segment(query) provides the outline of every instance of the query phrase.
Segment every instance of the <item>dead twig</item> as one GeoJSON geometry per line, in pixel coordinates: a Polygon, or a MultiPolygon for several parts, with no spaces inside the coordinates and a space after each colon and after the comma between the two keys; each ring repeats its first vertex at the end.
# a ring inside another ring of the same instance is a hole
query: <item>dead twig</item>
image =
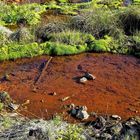
{"type": "Polygon", "coordinates": [[[44,74],[46,70],[47,69],[49,64],[51,61],[53,57],[50,57],[46,64],[45,65],[43,69],[40,73],[37,79],[36,81],[35,79],[34,85],[36,85],[42,78],[43,76],[44,78],[44,74]]]}

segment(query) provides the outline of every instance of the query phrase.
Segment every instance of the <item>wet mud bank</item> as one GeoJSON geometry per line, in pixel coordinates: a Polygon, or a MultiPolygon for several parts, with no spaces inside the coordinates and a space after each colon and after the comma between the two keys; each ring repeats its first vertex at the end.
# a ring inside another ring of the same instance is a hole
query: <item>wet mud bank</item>
{"type": "Polygon", "coordinates": [[[26,108],[22,109],[21,113],[26,116],[31,118],[42,117],[40,118],[50,119],[53,115],[57,114],[63,114],[65,120],[71,120],[72,118],[67,112],[68,110],[66,106],[72,103],[76,105],[87,106],[89,112],[95,112],[98,114],[105,115],[118,114],[124,119],[134,116],[140,115],[140,59],[130,56],[117,55],[103,54],[98,54],[87,53],[74,56],[53,57],[47,68],[44,72],[43,76],[35,85],[35,82],[41,71],[40,70],[42,66],[49,58],[49,56],[45,56],[37,57],[29,59],[22,59],[14,61],[0,62],[0,75],[1,79],[7,73],[9,77],[9,81],[0,81],[0,91],[7,91],[11,96],[17,103],[22,104],[28,100],[29,102],[26,106],[26,108]],[[84,84],[80,84],[75,81],[75,77],[82,76],[86,71],[91,73],[97,78],[93,81],[89,81],[84,84]],[[54,97],[52,94],[50,94],[54,92],[57,94],[54,97]],[[62,101],[65,97],[70,97],[66,100],[62,101]]]}

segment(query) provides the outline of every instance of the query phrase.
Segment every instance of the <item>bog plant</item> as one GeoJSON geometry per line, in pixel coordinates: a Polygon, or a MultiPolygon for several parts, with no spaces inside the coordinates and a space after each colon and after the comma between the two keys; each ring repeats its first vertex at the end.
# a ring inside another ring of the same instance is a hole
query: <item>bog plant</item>
{"type": "Polygon", "coordinates": [[[79,29],[82,32],[90,33],[91,34],[98,38],[104,37],[103,36],[108,34],[109,35],[114,33],[118,27],[117,22],[117,18],[115,17],[113,12],[105,8],[95,8],[95,9],[81,13],[80,15],[76,16],[73,18],[72,19],[70,23],[71,28],[79,29]]]}
{"type": "Polygon", "coordinates": [[[32,25],[36,24],[40,22],[41,14],[46,11],[45,7],[44,5],[40,5],[35,3],[31,4],[26,4],[20,5],[12,4],[8,5],[3,2],[0,2],[0,23],[3,24],[16,24],[16,23],[19,19],[24,18],[27,20],[28,24],[32,25]]]}
{"type": "Polygon", "coordinates": [[[76,13],[76,16],[70,16],[70,22],[65,22],[57,23],[59,22],[50,23],[42,27],[35,29],[38,26],[33,26],[35,34],[31,34],[29,30],[25,28],[21,28],[24,30],[17,30],[17,32],[11,33],[10,37],[0,31],[0,60],[6,60],[19,58],[26,57],[31,57],[45,54],[48,55],[71,55],[80,53],[85,52],[107,52],[125,54],[133,54],[138,56],[140,53],[140,40],[139,36],[140,24],[140,14],[138,5],[134,5],[127,7],[122,7],[116,8],[110,5],[115,5],[121,1],[117,1],[105,0],[103,5],[103,1],[96,0],[86,3],[71,4],[64,0],[63,1],[46,3],[45,5],[33,4],[27,4],[19,5],[13,4],[9,5],[4,3],[5,2],[0,2],[1,9],[0,10],[0,24],[7,25],[12,24],[16,24],[19,19],[23,19],[27,20],[28,24],[33,25],[39,23],[42,13],[46,11],[46,8],[50,10],[54,10],[58,13],[65,14],[69,14],[76,13]]]}
{"type": "Polygon", "coordinates": [[[50,35],[50,39],[51,37],[50,41],[55,42],[63,43],[69,45],[82,45],[89,44],[96,39],[91,35],[92,34],[82,33],[78,31],[70,30],[65,30],[67,31],[63,31],[58,33],[54,33],[50,35]]]}
{"type": "Polygon", "coordinates": [[[119,11],[118,12],[118,17],[122,27],[123,27],[124,30],[126,35],[133,35],[134,32],[135,34],[135,32],[140,30],[140,6],[136,5],[131,6],[127,7],[126,7],[119,11]]]}
{"type": "Polygon", "coordinates": [[[81,127],[80,127],[74,124],[75,125],[68,125],[67,129],[64,131],[63,130],[61,131],[60,132],[58,140],[84,140],[84,137],[83,139],[81,135],[83,130],[81,127]]]}

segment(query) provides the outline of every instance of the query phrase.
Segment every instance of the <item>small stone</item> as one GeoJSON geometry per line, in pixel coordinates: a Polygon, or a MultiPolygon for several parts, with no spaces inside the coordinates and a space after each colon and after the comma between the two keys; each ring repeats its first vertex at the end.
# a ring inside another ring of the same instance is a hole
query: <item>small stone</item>
{"type": "Polygon", "coordinates": [[[44,103],[44,100],[40,100],[41,103],[44,103]]]}
{"type": "Polygon", "coordinates": [[[83,77],[85,77],[89,80],[95,80],[97,78],[95,76],[89,73],[85,73],[85,76],[83,77]]]}
{"type": "Polygon", "coordinates": [[[65,97],[60,101],[64,101],[63,102],[69,99],[71,97],[69,96],[65,97]]]}
{"type": "Polygon", "coordinates": [[[27,100],[21,105],[24,106],[30,103],[30,100],[27,100]]]}
{"type": "Polygon", "coordinates": [[[100,134],[98,133],[94,136],[97,138],[101,137],[100,136],[100,134]]]}
{"type": "Polygon", "coordinates": [[[48,95],[56,96],[58,94],[55,92],[53,92],[48,95]]]}
{"type": "Polygon", "coordinates": [[[87,112],[87,107],[86,106],[82,106],[82,108],[81,106],[77,112],[76,117],[80,119],[84,120],[89,118],[89,114],[87,112]]]}
{"type": "Polygon", "coordinates": [[[117,120],[121,120],[121,117],[117,115],[112,115],[111,118],[117,120]]]}
{"type": "Polygon", "coordinates": [[[86,106],[83,106],[82,105],[81,110],[86,111],[87,111],[87,107],[86,106]]]}
{"type": "Polygon", "coordinates": [[[78,118],[84,120],[89,118],[89,113],[88,115],[87,111],[81,110],[83,111],[79,110],[76,116],[78,118]]]}
{"type": "Polygon", "coordinates": [[[2,79],[5,81],[10,81],[10,76],[7,74],[5,74],[2,79]]]}
{"type": "Polygon", "coordinates": [[[85,77],[81,77],[83,78],[80,78],[79,82],[84,84],[85,83],[87,82],[87,78],[85,77]]]}
{"type": "Polygon", "coordinates": [[[36,94],[37,90],[35,87],[32,89],[32,92],[35,92],[36,94]]]}
{"type": "Polygon", "coordinates": [[[75,108],[75,105],[73,103],[68,106],[72,109],[75,108]]]}
{"type": "Polygon", "coordinates": [[[71,111],[71,115],[74,116],[77,114],[77,110],[73,108],[71,111]]]}

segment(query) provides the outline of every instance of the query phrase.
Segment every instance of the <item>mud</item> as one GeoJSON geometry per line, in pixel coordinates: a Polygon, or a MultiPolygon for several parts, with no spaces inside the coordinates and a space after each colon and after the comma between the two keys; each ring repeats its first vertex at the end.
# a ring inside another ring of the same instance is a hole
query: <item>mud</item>
{"type": "Polygon", "coordinates": [[[28,59],[22,59],[14,61],[0,62],[0,77],[2,78],[4,74],[9,74],[9,81],[1,81],[0,86],[0,91],[8,91],[11,96],[17,103],[22,104],[28,100],[31,102],[20,113],[31,118],[35,118],[35,115],[46,119],[50,119],[55,113],[62,114],[67,121],[73,119],[68,115],[66,105],[73,103],[77,105],[86,105],[88,109],[88,112],[96,112],[103,115],[118,114],[124,119],[126,119],[133,116],[140,115],[140,59],[130,56],[117,55],[101,54],[95,54],[87,53],[84,54],[73,56],[53,57],[53,58],[44,74],[43,78],[34,85],[34,83],[39,74],[40,70],[40,66],[50,58],[48,56],[44,56],[28,59]],[[83,71],[87,71],[91,73],[96,76],[96,80],[92,81],[89,81],[85,84],[80,84],[75,81],[75,77],[81,76],[84,74],[83,71]],[[64,98],[66,97],[69,96],[68,100],[62,102],[63,97],[64,98]],[[54,92],[56,92],[56,96],[51,96],[53,95],[49,94],[54,92]]]}

